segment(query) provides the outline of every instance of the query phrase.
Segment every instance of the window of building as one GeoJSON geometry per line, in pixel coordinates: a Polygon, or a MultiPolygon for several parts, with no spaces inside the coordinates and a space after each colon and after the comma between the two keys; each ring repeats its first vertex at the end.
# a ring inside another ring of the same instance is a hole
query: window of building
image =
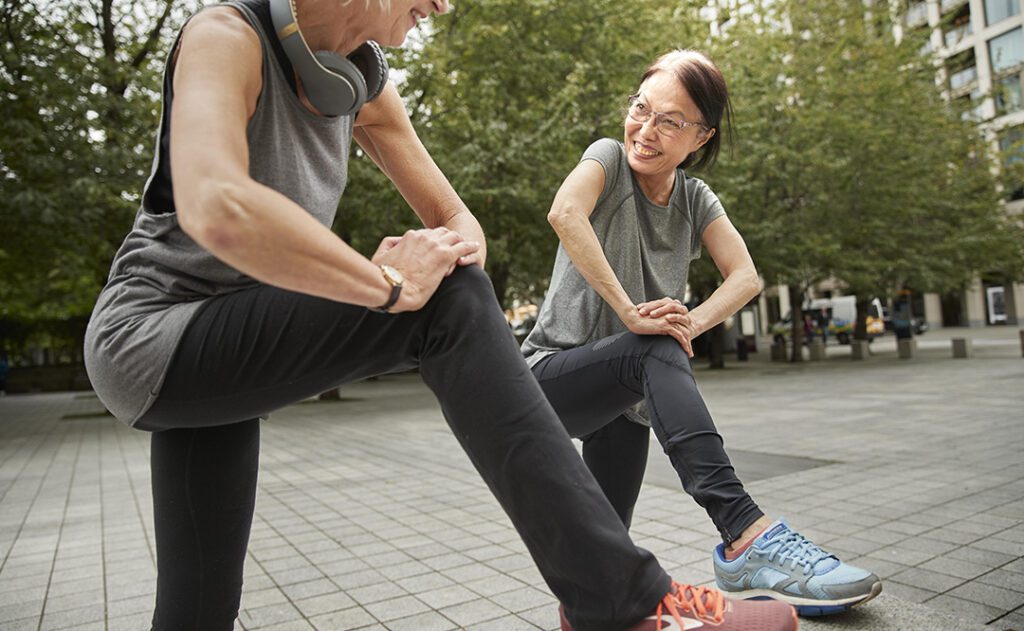
{"type": "Polygon", "coordinates": [[[985,0],[985,6],[986,20],[987,24],[991,25],[1010,17],[1020,13],[1020,4],[1019,0],[985,0]]]}
{"type": "Polygon", "coordinates": [[[1006,195],[1009,200],[1016,200],[1024,198],[1024,186],[1019,177],[1024,167],[1024,126],[1019,126],[1002,131],[999,136],[999,143],[1004,169],[1008,176],[1006,195]]]}
{"type": "Polygon", "coordinates": [[[1024,62],[1024,30],[1017,28],[992,39],[988,42],[989,54],[993,73],[998,74],[1011,69],[1024,62]]]}
{"type": "Polygon", "coordinates": [[[998,79],[995,84],[995,102],[998,114],[1003,115],[1024,109],[1024,91],[1022,91],[1021,76],[1018,72],[1017,73],[998,79]]]}
{"type": "Polygon", "coordinates": [[[923,1],[913,1],[908,5],[905,17],[905,22],[908,28],[912,28],[927,24],[928,20],[928,13],[927,2],[923,1]]]}
{"type": "Polygon", "coordinates": [[[978,77],[978,73],[975,61],[974,48],[969,48],[952,57],[947,60],[947,70],[949,78],[949,86],[951,91],[955,93],[960,93],[977,82],[978,77]]]}

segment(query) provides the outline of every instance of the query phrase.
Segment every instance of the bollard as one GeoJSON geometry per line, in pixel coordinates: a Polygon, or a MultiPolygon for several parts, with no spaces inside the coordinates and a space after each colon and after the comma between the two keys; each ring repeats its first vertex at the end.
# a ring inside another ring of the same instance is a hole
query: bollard
{"type": "Polygon", "coordinates": [[[736,340],[736,345],[737,361],[748,361],[748,349],[747,342],[745,338],[740,338],[736,340]]]}
{"type": "Polygon", "coordinates": [[[772,344],[771,349],[771,361],[787,361],[786,344],[777,342],[772,344]]]}
{"type": "Polygon", "coordinates": [[[1021,342],[1022,357],[1024,357],[1024,329],[1020,329],[1022,330],[1019,330],[1020,344],[1021,342]]]}
{"type": "Polygon", "coordinates": [[[953,358],[968,358],[973,355],[972,340],[965,338],[952,338],[952,348],[953,358]]]}
{"type": "Polygon", "coordinates": [[[912,338],[898,339],[898,354],[900,359],[911,359],[916,351],[916,341],[912,338]]]}
{"type": "Polygon", "coordinates": [[[870,348],[868,340],[851,340],[851,357],[855,360],[863,360],[870,356],[870,348]]]}
{"type": "Polygon", "coordinates": [[[826,357],[826,349],[824,343],[816,340],[811,342],[809,346],[810,361],[823,361],[826,357]]]}

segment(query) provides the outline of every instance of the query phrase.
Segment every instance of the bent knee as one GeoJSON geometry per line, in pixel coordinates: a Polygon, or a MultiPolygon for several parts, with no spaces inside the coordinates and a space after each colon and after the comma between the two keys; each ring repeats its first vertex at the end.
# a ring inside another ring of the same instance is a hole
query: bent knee
{"type": "Polygon", "coordinates": [[[633,342],[636,348],[640,349],[643,360],[654,359],[689,371],[691,367],[688,355],[674,338],[666,335],[638,335],[629,333],[636,338],[633,342]]]}
{"type": "Polygon", "coordinates": [[[490,310],[501,312],[491,281],[485,272],[477,265],[457,267],[450,276],[443,279],[431,300],[439,306],[443,306],[444,312],[449,315],[466,314],[477,314],[490,310]]]}

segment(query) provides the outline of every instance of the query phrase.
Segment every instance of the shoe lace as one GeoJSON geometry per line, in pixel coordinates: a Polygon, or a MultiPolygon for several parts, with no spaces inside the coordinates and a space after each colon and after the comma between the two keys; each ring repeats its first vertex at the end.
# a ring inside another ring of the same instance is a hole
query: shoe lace
{"type": "Polygon", "coordinates": [[[681,629],[687,628],[681,617],[681,613],[693,612],[697,617],[716,624],[721,624],[724,619],[725,600],[723,594],[718,590],[686,584],[681,584],[673,581],[671,590],[659,604],[655,616],[657,620],[656,629],[661,629],[661,617],[664,610],[671,614],[681,629]]]}
{"type": "Polygon", "coordinates": [[[812,574],[814,566],[820,561],[833,556],[826,552],[802,535],[794,531],[790,531],[776,544],[768,555],[769,560],[784,565],[788,562],[793,570],[802,565],[804,574],[812,574]]]}

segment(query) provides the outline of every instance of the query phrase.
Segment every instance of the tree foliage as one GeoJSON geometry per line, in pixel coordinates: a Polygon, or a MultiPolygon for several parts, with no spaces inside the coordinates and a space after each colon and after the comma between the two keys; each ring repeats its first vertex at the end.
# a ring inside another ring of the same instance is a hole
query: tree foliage
{"type": "Polygon", "coordinates": [[[79,334],[105,279],[113,253],[130,226],[152,158],[152,141],[158,117],[161,64],[171,34],[187,12],[196,9],[197,0],[164,0],[142,3],[119,0],[101,0],[95,3],[42,0],[0,0],[0,88],[2,108],[0,115],[0,224],[5,232],[0,248],[0,316],[8,325],[76,321],[79,334]]]}
{"type": "Polygon", "coordinates": [[[935,82],[935,66],[919,52],[923,43],[910,36],[896,44],[888,2],[865,3],[861,0],[796,0],[775,3],[736,19],[727,36],[714,42],[714,52],[732,86],[737,116],[738,148],[711,179],[730,209],[768,283],[789,285],[794,301],[794,337],[798,354],[801,296],[815,283],[832,276],[861,298],[889,295],[904,287],[939,292],[961,286],[978,273],[998,268],[1019,275],[1021,257],[1019,228],[1009,221],[999,202],[991,149],[978,127],[942,95],[935,82]]]}
{"type": "MultiPolygon", "coordinates": [[[[451,13],[433,21],[432,30],[420,47],[407,47],[395,62],[405,78],[402,89],[421,138],[487,232],[489,253],[488,269],[500,299],[542,296],[558,241],[545,219],[557,188],[590,143],[603,136],[620,137],[625,97],[633,91],[644,68],[656,55],[674,47],[693,45],[695,37],[703,38],[706,30],[685,3],[674,5],[648,0],[625,3],[612,0],[468,0],[456,3],[451,13]]],[[[364,195],[347,197],[342,206],[356,210],[355,220],[346,219],[343,233],[359,235],[365,226],[380,227],[364,213],[378,213],[384,183],[375,183],[364,195]]],[[[384,207],[394,208],[398,201],[383,202],[384,207]]]]}

